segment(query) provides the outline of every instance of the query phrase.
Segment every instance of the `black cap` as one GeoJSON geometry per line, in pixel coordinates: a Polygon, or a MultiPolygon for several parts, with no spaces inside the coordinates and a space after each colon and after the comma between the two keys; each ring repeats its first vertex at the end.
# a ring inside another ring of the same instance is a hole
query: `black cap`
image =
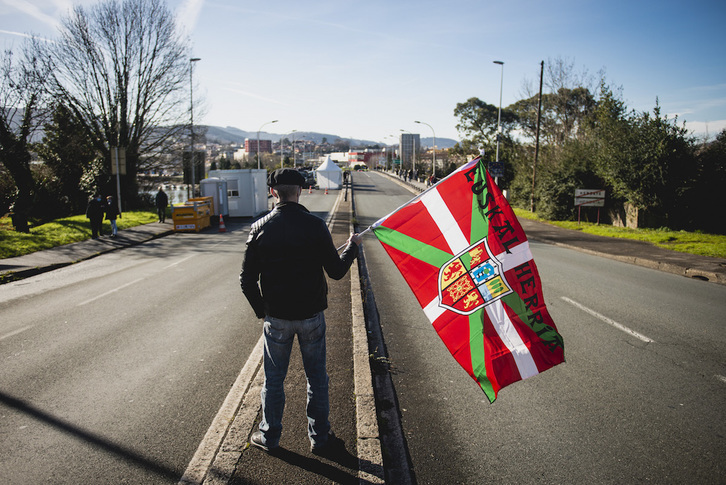
{"type": "Polygon", "coordinates": [[[305,182],[305,179],[299,171],[289,168],[281,168],[283,169],[278,169],[271,173],[268,178],[268,186],[273,187],[280,185],[294,185],[303,186],[305,182]]]}

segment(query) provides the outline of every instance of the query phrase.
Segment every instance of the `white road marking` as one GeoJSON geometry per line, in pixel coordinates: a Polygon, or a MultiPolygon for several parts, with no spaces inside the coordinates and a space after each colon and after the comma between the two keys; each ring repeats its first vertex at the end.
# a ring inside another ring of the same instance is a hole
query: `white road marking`
{"type": "Polygon", "coordinates": [[[653,343],[653,340],[621,324],[589,308],[567,297],[562,296],[561,299],[591,315],[632,336],[637,338],[647,343],[653,343]]]}
{"type": "Polygon", "coordinates": [[[198,254],[194,254],[187,256],[187,257],[177,261],[165,267],[164,269],[168,269],[188,260],[196,256],[198,254]]]}
{"type": "Polygon", "coordinates": [[[0,336],[0,341],[21,333],[34,327],[35,326],[31,325],[29,326],[23,327],[15,330],[7,334],[0,336]]]}
{"type": "Polygon", "coordinates": [[[726,376],[719,375],[715,375],[716,378],[724,383],[726,383],[726,376]]]}
{"type": "MultiPolygon", "coordinates": [[[[202,484],[239,409],[243,399],[256,375],[260,372],[264,348],[264,337],[261,336],[242,369],[230,391],[199,446],[178,485],[202,484]]],[[[254,411],[256,416],[259,407],[255,407],[254,411]]]]}
{"type": "Polygon", "coordinates": [[[122,289],[137,283],[143,280],[143,278],[141,278],[128,283],[127,283],[107,292],[80,303],[76,306],[82,306],[97,300],[101,298],[105,297],[122,289]]]}

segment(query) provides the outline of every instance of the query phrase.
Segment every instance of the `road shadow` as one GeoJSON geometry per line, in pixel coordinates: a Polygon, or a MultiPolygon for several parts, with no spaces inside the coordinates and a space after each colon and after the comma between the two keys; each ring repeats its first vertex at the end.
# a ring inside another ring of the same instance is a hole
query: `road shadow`
{"type": "Polygon", "coordinates": [[[0,391],[0,404],[27,415],[60,431],[77,439],[116,456],[137,467],[152,473],[167,480],[179,481],[180,477],[179,473],[163,464],[152,460],[132,450],[91,432],[83,429],[69,422],[56,417],[38,408],[27,402],[0,391]]]}
{"type": "MultiPolygon", "coordinates": [[[[300,483],[319,483],[325,481],[329,481],[333,483],[356,485],[360,483],[358,476],[359,461],[357,457],[348,452],[343,445],[323,457],[314,457],[302,455],[296,452],[280,447],[273,452],[267,453],[251,447],[244,454],[254,453],[253,460],[259,459],[269,463],[265,464],[279,472],[283,466],[286,470],[278,476],[288,478],[296,476],[300,483]],[[283,461],[285,465],[279,463],[275,466],[275,461],[283,461]]],[[[247,485],[263,483],[273,483],[268,481],[262,482],[258,479],[248,476],[239,468],[233,479],[229,481],[229,485],[247,485]]],[[[267,475],[266,480],[273,478],[267,475]]]]}

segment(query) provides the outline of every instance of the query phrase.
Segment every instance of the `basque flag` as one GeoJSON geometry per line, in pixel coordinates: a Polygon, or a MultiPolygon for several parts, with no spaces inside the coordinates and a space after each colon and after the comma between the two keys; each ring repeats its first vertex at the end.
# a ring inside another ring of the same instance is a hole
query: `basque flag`
{"type": "Polygon", "coordinates": [[[500,388],[542,372],[564,361],[564,343],[545,305],[538,272],[525,235],[510,206],[480,160],[476,158],[392,213],[373,224],[371,228],[409,285],[436,331],[456,360],[482,388],[490,402],[494,402],[500,388]]]}

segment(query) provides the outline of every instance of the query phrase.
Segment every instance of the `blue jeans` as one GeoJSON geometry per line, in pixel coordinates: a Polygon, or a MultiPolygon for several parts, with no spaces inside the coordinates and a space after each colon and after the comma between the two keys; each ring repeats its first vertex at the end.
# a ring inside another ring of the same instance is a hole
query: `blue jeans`
{"type": "Polygon", "coordinates": [[[308,435],[312,445],[316,447],[326,445],[330,428],[329,415],[328,375],[326,369],[326,325],[323,311],[311,318],[303,320],[287,320],[266,316],[264,324],[264,366],[265,376],[263,388],[261,392],[262,412],[262,419],[259,426],[267,446],[272,447],[278,446],[282,429],[282,417],[285,403],[284,382],[287,372],[294,338],[297,334],[307,381],[307,404],[306,411],[308,423],[308,435]]]}

